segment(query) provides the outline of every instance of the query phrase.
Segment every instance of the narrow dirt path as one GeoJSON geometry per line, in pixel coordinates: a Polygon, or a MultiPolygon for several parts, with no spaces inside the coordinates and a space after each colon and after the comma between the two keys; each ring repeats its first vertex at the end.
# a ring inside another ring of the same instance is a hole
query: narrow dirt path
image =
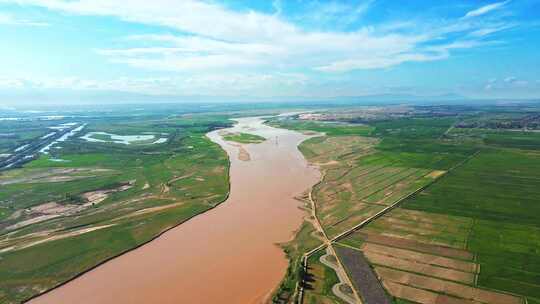
{"type": "MultiPolygon", "coordinates": [[[[308,198],[311,205],[311,213],[315,229],[322,235],[324,243],[303,255],[303,260],[304,270],[307,270],[307,260],[310,255],[319,250],[325,247],[327,248],[327,253],[336,257],[336,263],[335,267],[330,267],[335,270],[341,282],[350,286],[353,291],[353,298],[340,292],[335,293],[340,289],[338,288],[333,288],[334,294],[351,304],[362,303],[359,296],[353,286],[333,247],[332,242],[328,237],[321,224],[317,214],[316,205],[312,197],[312,192],[316,185],[314,185],[308,193],[308,198]]],[[[298,291],[300,302],[303,302],[303,295],[304,291],[302,286],[300,286],[298,291]]],[[[323,172],[319,183],[323,181],[326,174],[323,172]]]]}

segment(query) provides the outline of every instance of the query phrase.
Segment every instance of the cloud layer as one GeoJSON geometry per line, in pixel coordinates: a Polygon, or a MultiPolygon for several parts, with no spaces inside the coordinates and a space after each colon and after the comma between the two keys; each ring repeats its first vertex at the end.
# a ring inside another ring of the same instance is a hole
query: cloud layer
{"type": "MultiPolygon", "coordinates": [[[[384,80],[379,83],[369,81],[373,72],[383,73],[399,70],[404,66],[428,66],[456,55],[469,54],[471,50],[506,46],[505,33],[521,28],[520,21],[512,16],[514,2],[506,1],[493,2],[482,6],[467,1],[457,5],[426,5],[430,11],[416,13],[409,6],[404,14],[394,3],[382,5],[380,0],[342,1],[262,1],[266,8],[238,8],[238,1],[225,2],[216,0],[130,0],[129,4],[121,0],[0,0],[0,5],[10,6],[53,16],[52,21],[68,19],[67,24],[83,16],[82,27],[92,24],[111,24],[123,27],[114,38],[108,37],[108,46],[92,47],[83,56],[93,57],[102,66],[104,78],[95,75],[58,75],[37,79],[31,76],[16,78],[0,76],[0,88],[47,90],[114,91],[155,95],[206,95],[225,96],[246,95],[269,96],[326,96],[386,93],[396,87],[409,87],[411,93],[427,81],[416,79],[410,82],[407,75],[392,83],[384,80]],[[107,73],[109,67],[121,72],[110,77],[107,73]],[[302,3],[295,10],[291,3],[302,3]]],[[[15,14],[0,12],[0,25],[13,26],[42,26],[48,24],[30,21],[15,14]]],[[[476,80],[477,91],[486,92],[512,83],[501,81],[487,85],[484,80],[476,80]]],[[[445,91],[431,84],[431,93],[445,91]]],[[[65,39],[66,44],[79,42],[78,36],[72,41],[65,39]]],[[[481,79],[498,76],[500,80],[502,75],[483,75],[481,79]]],[[[70,29],[70,33],[80,33],[70,29]]]]}
{"type": "MultiPolygon", "coordinates": [[[[252,11],[235,11],[218,4],[191,0],[176,1],[172,0],[133,0],[127,6],[123,0],[17,0],[18,4],[39,6],[72,14],[106,16],[115,17],[125,21],[161,26],[177,31],[175,35],[142,35],[129,38],[141,41],[141,47],[97,50],[112,62],[126,64],[138,68],[184,72],[221,70],[233,68],[243,70],[256,68],[307,69],[323,72],[347,72],[353,70],[387,68],[406,62],[432,61],[447,58],[452,51],[474,47],[484,43],[483,39],[493,33],[507,29],[509,25],[499,22],[495,23],[478,20],[481,16],[503,7],[507,2],[494,3],[468,12],[460,20],[420,21],[392,28],[392,24],[364,25],[353,31],[309,31],[294,23],[281,18],[279,13],[268,14],[252,11]]],[[[371,0],[354,7],[347,7],[330,2],[323,7],[320,3],[316,10],[320,15],[318,19],[340,16],[342,20],[355,20],[369,11],[371,0]]]]}

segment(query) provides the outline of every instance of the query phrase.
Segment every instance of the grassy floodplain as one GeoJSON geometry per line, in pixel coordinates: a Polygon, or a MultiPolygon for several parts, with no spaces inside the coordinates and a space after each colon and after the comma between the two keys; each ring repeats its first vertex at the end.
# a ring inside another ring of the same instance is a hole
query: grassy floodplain
{"type": "Polygon", "coordinates": [[[17,303],[64,282],[108,259],[147,242],[164,231],[222,202],[228,194],[228,158],[223,150],[204,136],[209,130],[231,125],[225,117],[214,114],[165,118],[120,118],[90,121],[78,137],[62,143],[60,147],[21,168],[4,172],[0,177],[0,211],[0,303],[17,303]],[[79,137],[89,132],[107,132],[112,134],[135,135],[147,132],[165,134],[168,141],[156,144],[146,143],[128,145],[113,143],[87,142],[79,137]]]}

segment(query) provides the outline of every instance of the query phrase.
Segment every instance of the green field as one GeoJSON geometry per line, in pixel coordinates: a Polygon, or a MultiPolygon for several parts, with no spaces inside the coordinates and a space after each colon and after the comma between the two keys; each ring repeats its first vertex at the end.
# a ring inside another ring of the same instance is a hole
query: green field
{"type": "Polygon", "coordinates": [[[523,150],[499,150],[489,149],[482,152],[458,169],[425,191],[404,203],[404,208],[469,218],[474,222],[466,247],[476,254],[481,268],[478,285],[528,296],[529,303],[539,303],[540,296],[540,154],[523,150]]]}
{"type": "Polygon", "coordinates": [[[375,142],[370,138],[342,136],[338,137],[329,137],[308,141],[302,144],[301,149],[312,163],[320,164],[324,174],[323,181],[314,187],[313,194],[321,224],[329,236],[333,237],[359,223],[388,206],[392,203],[405,195],[430,182],[434,179],[428,175],[431,171],[426,169],[396,166],[395,163],[384,158],[378,157],[374,147],[375,142]]]}
{"type": "Polygon", "coordinates": [[[316,137],[306,141],[300,145],[300,150],[309,161],[319,165],[324,173],[323,181],[316,185],[313,192],[321,222],[327,233],[332,237],[360,223],[406,195],[431,182],[446,170],[464,160],[475,151],[474,147],[445,142],[438,139],[450,126],[453,120],[423,119],[413,120],[406,119],[396,121],[374,124],[375,128],[369,137],[364,137],[365,133],[360,131],[355,135],[345,135],[335,130],[332,136],[316,137]],[[414,134],[420,132],[420,137],[414,134]]]}
{"type": "Polygon", "coordinates": [[[473,299],[481,303],[491,303],[497,299],[498,303],[521,303],[521,296],[526,297],[529,303],[539,303],[540,228],[539,223],[540,189],[537,184],[540,179],[540,154],[532,150],[483,148],[469,159],[446,174],[421,192],[405,200],[400,208],[395,209],[339,242],[364,252],[383,281],[398,301],[401,296],[414,301],[414,294],[426,297],[447,297],[473,299]],[[437,261],[443,268],[436,269],[431,266],[421,266],[426,261],[437,261]],[[408,294],[394,287],[398,285],[411,290],[408,294]],[[416,261],[414,266],[408,264],[412,260],[416,261]],[[472,272],[474,277],[466,274],[472,272]],[[406,276],[407,280],[399,281],[406,276]]]}

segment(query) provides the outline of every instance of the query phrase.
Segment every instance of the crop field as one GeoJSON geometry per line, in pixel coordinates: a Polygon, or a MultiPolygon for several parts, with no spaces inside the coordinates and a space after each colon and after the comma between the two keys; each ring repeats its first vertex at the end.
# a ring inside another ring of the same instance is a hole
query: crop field
{"type": "Polygon", "coordinates": [[[440,118],[436,119],[432,118],[409,118],[405,119],[390,120],[386,121],[376,122],[370,125],[376,127],[372,134],[374,136],[380,137],[388,139],[393,138],[404,140],[416,140],[427,141],[438,138],[442,135],[456,122],[456,118],[440,118]]]}
{"type": "Polygon", "coordinates": [[[373,146],[378,142],[372,138],[343,136],[337,137],[320,137],[309,140],[301,145],[301,150],[311,163],[321,166],[324,173],[323,180],[314,188],[313,196],[321,222],[328,235],[333,237],[359,223],[380,211],[405,195],[414,191],[444,173],[444,171],[434,171],[426,169],[395,166],[393,162],[378,157],[373,146]],[[373,154],[373,157],[365,157],[373,154]]]}
{"type": "MultiPolygon", "coordinates": [[[[395,127],[388,123],[378,125],[369,132],[341,132],[339,124],[323,124],[327,128],[337,129],[325,133],[330,135],[315,137],[302,143],[299,148],[310,163],[319,166],[323,174],[322,181],[313,188],[312,197],[317,209],[317,216],[328,237],[331,239],[356,226],[387,207],[443,176],[448,170],[474,153],[475,149],[469,146],[459,146],[438,140],[450,127],[454,120],[445,119],[444,121],[424,119],[415,121],[417,125],[400,133],[391,129],[398,129],[403,123],[394,121],[395,127]],[[425,135],[429,134],[428,139],[413,135],[420,128],[425,135]],[[375,132],[380,137],[375,137],[375,132]]],[[[294,125],[296,129],[303,130],[321,122],[298,123],[288,119],[285,123],[294,125]]],[[[398,303],[410,303],[406,300],[398,299],[398,303]]],[[[311,296],[310,301],[322,297],[311,296]]],[[[308,264],[317,262],[309,258],[308,264]]],[[[312,128],[311,131],[322,131],[317,128],[312,128]]],[[[303,302],[308,303],[307,298],[303,302]]],[[[313,278],[309,275],[308,280],[313,278]]]]}
{"type": "Polygon", "coordinates": [[[220,116],[200,116],[195,119],[190,117],[161,119],[116,119],[112,122],[90,121],[78,137],[62,143],[49,154],[27,164],[23,168],[6,171],[0,175],[0,280],[0,303],[17,303],[57,285],[98,264],[125,251],[145,243],[164,231],[222,202],[228,194],[228,161],[225,152],[204,135],[207,131],[230,124],[220,116]],[[110,142],[89,142],[80,138],[89,132],[104,132],[126,136],[136,135],[149,132],[168,139],[159,143],[141,143],[133,145],[110,142]]]}
{"type": "Polygon", "coordinates": [[[527,298],[528,303],[538,303],[539,278],[538,271],[540,246],[539,211],[540,189],[538,185],[540,170],[540,155],[533,151],[485,149],[426,189],[405,201],[401,207],[393,210],[340,242],[344,245],[362,251],[373,267],[389,293],[396,298],[421,303],[523,303],[523,297],[527,298]]]}
{"type": "Polygon", "coordinates": [[[447,177],[426,191],[406,202],[404,208],[412,209],[455,216],[467,217],[473,221],[467,249],[475,253],[481,269],[478,279],[479,286],[506,291],[526,296],[529,303],[539,303],[540,299],[540,240],[540,189],[539,185],[540,175],[540,155],[536,152],[524,150],[490,150],[483,152],[447,177]]]}
{"type": "Polygon", "coordinates": [[[514,148],[528,150],[540,150],[540,132],[536,131],[524,131],[516,130],[512,131],[506,130],[495,130],[473,129],[455,129],[449,134],[452,136],[466,136],[470,138],[479,138],[484,144],[502,148],[514,148]]]}

